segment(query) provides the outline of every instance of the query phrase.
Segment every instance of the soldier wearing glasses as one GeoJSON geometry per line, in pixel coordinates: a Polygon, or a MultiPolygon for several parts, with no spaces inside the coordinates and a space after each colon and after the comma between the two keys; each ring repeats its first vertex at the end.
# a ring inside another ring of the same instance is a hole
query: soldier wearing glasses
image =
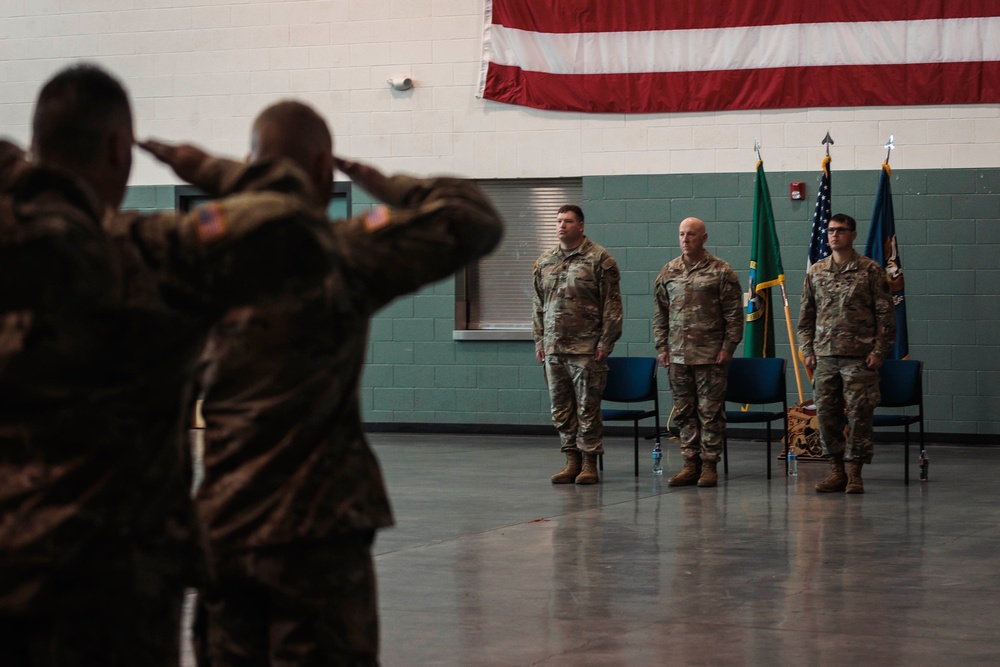
{"type": "Polygon", "coordinates": [[[861,471],[863,465],[872,461],[872,417],[880,399],[878,370],[893,344],[895,333],[895,318],[886,273],[878,263],[857,253],[852,246],[857,235],[855,219],[843,213],[831,217],[827,232],[832,255],[811,265],[804,282],[798,333],[805,365],[813,370],[814,395],[825,452],[830,456],[831,475],[815,487],[818,492],[864,493],[861,471]],[[844,430],[844,406],[847,410],[847,431],[844,430]],[[845,471],[845,461],[851,465],[849,471],[845,471]]]}

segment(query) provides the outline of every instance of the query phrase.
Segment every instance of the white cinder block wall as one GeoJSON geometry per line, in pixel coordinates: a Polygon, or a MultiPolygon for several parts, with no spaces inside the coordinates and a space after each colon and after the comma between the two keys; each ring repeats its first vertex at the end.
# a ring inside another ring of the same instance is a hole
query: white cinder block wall
{"type": "MultiPolygon", "coordinates": [[[[0,134],[27,142],[32,101],[41,83],[63,65],[82,59],[98,62],[122,77],[133,94],[138,135],[193,141],[215,151],[237,156],[245,154],[250,120],[267,103],[290,96],[315,104],[334,127],[338,151],[392,171],[453,172],[479,178],[752,171],[754,138],[760,138],[768,171],[816,170],[824,150],[820,143],[828,129],[836,141],[834,156],[836,170],[877,169],[885,156],[883,145],[891,133],[898,144],[891,165],[900,169],[1000,167],[1000,104],[948,107],[852,108],[631,116],[549,113],[484,102],[475,98],[482,33],[482,0],[0,0],[0,134]],[[403,93],[391,91],[385,81],[398,73],[413,77],[417,88],[403,93]]],[[[134,171],[132,185],[174,183],[164,170],[140,156],[134,171]]]]}

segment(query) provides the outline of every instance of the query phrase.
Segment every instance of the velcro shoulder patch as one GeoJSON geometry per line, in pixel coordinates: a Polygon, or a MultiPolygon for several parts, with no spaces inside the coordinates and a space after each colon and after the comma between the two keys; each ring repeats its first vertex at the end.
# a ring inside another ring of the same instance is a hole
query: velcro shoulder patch
{"type": "Polygon", "coordinates": [[[364,226],[367,232],[373,232],[387,225],[392,217],[388,207],[384,205],[379,205],[364,214],[364,226]]]}
{"type": "Polygon", "coordinates": [[[210,202],[196,209],[197,219],[197,232],[199,240],[204,244],[211,243],[226,236],[229,230],[224,206],[218,202],[210,202]]]}
{"type": "Polygon", "coordinates": [[[620,278],[619,270],[615,261],[612,257],[608,256],[601,262],[601,266],[604,273],[604,279],[613,281],[621,279],[620,278]]]}

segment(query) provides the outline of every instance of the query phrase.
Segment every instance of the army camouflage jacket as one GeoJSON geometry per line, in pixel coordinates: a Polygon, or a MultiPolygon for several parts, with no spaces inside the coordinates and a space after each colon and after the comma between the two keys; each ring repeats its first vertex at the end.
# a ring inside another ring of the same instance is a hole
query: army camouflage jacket
{"type": "MultiPolygon", "coordinates": [[[[205,475],[196,497],[197,509],[207,529],[212,552],[224,562],[226,553],[299,541],[331,539],[342,533],[373,530],[393,524],[391,508],[379,466],[362,429],[361,383],[371,317],[392,300],[441,279],[494,248],[502,236],[502,221],[486,197],[472,182],[451,178],[421,179],[398,176],[390,178],[393,194],[383,207],[325,226],[324,237],[335,261],[323,283],[310,290],[258,300],[229,310],[214,328],[199,364],[205,426],[205,475]]],[[[377,409],[393,409],[393,405],[375,405],[377,409]]]]}
{"type": "Polygon", "coordinates": [[[890,289],[885,271],[878,263],[855,252],[851,260],[839,267],[834,263],[832,255],[814,263],[809,269],[804,281],[797,334],[803,356],[845,356],[866,357],[871,353],[884,358],[894,344],[896,324],[890,289]]]}
{"type": "Polygon", "coordinates": [[[720,350],[724,349],[732,356],[743,337],[744,319],[741,290],[737,274],[728,263],[706,252],[705,257],[690,269],[680,256],[664,265],[654,284],[654,297],[655,301],[653,321],[654,342],[658,354],[668,354],[669,362],[690,365],[714,364],[720,350]]]}
{"type": "Polygon", "coordinates": [[[616,262],[605,249],[585,237],[581,246],[568,253],[558,246],[542,255],[536,262],[533,269],[534,296],[533,301],[533,335],[536,350],[549,354],[592,355],[599,349],[610,355],[622,332],[623,316],[620,289],[620,274],[616,262]]]}
{"type": "MultiPolygon", "coordinates": [[[[46,607],[59,586],[95,570],[132,572],[127,563],[142,560],[153,582],[157,573],[178,587],[202,566],[190,489],[184,390],[211,325],[227,306],[280,287],[298,289],[314,284],[329,270],[329,255],[297,200],[280,193],[260,192],[221,200],[186,216],[126,214],[106,220],[87,184],[26,162],[17,147],[0,141],[0,613],[29,613],[46,607]]],[[[213,193],[250,189],[265,171],[289,188],[299,178],[280,165],[244,165],[214,159],[204,165],[201,188],[213,193]]]]}

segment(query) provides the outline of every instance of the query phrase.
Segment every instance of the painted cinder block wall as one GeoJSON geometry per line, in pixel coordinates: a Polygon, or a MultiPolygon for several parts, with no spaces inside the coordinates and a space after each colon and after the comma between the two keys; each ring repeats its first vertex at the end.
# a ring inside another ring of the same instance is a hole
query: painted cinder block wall
{"type": "MultiPolygon", "coordinates": [[[[925,408],[929,433],[1000,435],[1000,180],[999,169],[960,169],[956,170],[893,170],[892,179],[898,240],[905,274],[911,358],[925,361],[925,408]]],[[[452,341],[454,282],[444,281],[387,308],[374,320],[364,387],[365,417],[373,423],[514,424],[548,425],[548,397],[531,342],[452,341]]],[[[734,265],[745,289],[749,264],[754,173],[585,177],[583,182],[588,234],[615,255],[621,268],[625,324],[615,355],[653,356],[651,325],[653,280],[665,262],[677,255],[677,223],[686,216],[699,216],[708,223],[710,251],[734,265]]],[[[774,172],[768,173],[793,322],[797,319],[818,172],[774,172]],[[807,182],[808,197],[793,203],[786,194],[791,181],[807,182]]],[[[864,252],[879,171],[833,171],[833,209],[859,219],[858,250],[864,252]]],[[[777,354],[791,360],[788,339],[782,320],[777,320],[777,354]]],[[[664,420],[671,404],[664,373],[660,375],[664,420]]],[[[788,367],[789,401],[798,400],[792,365],[788,367]]],[[[804,370],[801,375],[805,396],[811,396],[804,370]]],[[[991,438],[969,438],[981,443],[991,438]]]]}
{"type": "MultiPolygon", "coordinates": [[[[644,115],[552,113],[491,103],[474,98],[481,58],[482,0],[2,0],[0,12],[0,134],[27,143],[32,102],[42,82],[61,67],[81,59],[97,62],[121,76],[133,95],[137,135],[194,141],[218,153],[244,156],[252,117],[265,105],[290,96],[310,102],[331,122],[342,154],[370,161],[388,172],[455,173],[474,178],[583,177],[589,232],[622,261],[629,318],[619,352],[649,354],[649,284],[658,267],[676,252],[672,226],[684,215],[702,215],[711,225],[712,247],[745,275],[755,138],[760,138],[778,218],[794,314],[808,222],[825,132],[834,136],[834,206],[857,216],[865,234],[886,139],[895,133],[897,148],[892,157],[900,240],[907,272],[912,349],[927,361],[929,429],[943,433],[999,434],[1000,392],[997,262],[1000,105],[797,109],[644,115]],[[810,197],[796,205],[785,199],[789,180],[810,183],[810,197]],[[413,77],[417,87],[401,94],[390,90],[385,79],[401,74],[413,77]]],[[[452,342],[452,283],[444,282],[391,306],[374,321],[364,392],[368,420],[546,424],[547,399],[527,343],[452,342]]],[[[174,178],[149,158],[137,154],[130,205],[147,209],[172,207],[174,178]]]]}

